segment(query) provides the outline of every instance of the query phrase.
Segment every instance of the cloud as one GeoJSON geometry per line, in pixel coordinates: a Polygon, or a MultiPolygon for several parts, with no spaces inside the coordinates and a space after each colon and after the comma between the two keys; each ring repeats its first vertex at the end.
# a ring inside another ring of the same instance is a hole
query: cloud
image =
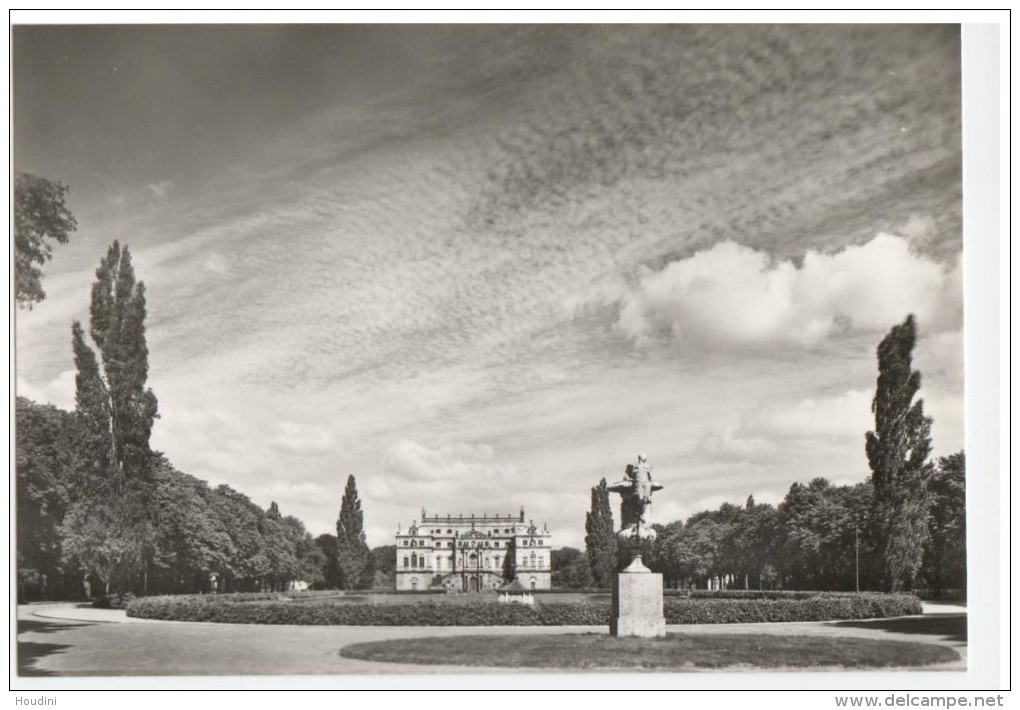
{"type": "Polygon", "coordinates": [[[879,333],[902,319],[908,313],[914,313],[925,330],[942,330],[959,327],[962,310],[959,267],[950,268],[911,250],[907,239],[881,233],[866,244],[847,247],[833,254],[807,251],[800,266],[791,261],[774,259],[766,252],[727,241],[665,266],[660,271],[643,270],[635,286],[620,296],[617,329],[640,346],[669,341],[679,348],[723,349],[729,347],[814,346],[829,338],[848,333],[879,333]]]}
{"type": "Polygon", "coordinates": [[[399,477],[419,481],[467,481],[480,478],[491,480],[517,476],[516,467],[495,463],[493,447],[482,444],[467,444],[461,443],[444,446],[437,449],[430,449],[410,440],[404,439],[395,443],[388,451],[383,462],[387,470],[399,477]]]}
{"type": "Polygon", "coordinates": [[[767,436],[770,440],[786,438],[832,438],[850,435],[859,437],[873,425],[870,410],[873,392],[861,390],[851,390],[837,396],[805,399],[793,404],[767,406],[750,413],[740,427],[736,435],[743,440],[757,440],[767,436]]]}
{"type": "Polygon", "coordinates": [[[316,455],[328,452],[337,453],[338,445],[334,433],[319,426],[284,421],[276,424],[277,433],[268,440],[268,446],[282,451],[308,455],[316,455]]]}
{"type": "Polygon", "coordinates": [[[220,254],[214,252],[205,259],[204,266],[206,270],[221,275],[226,275],[230,273],[230,269],[228,261],[220,254]]]}
{"type": "Polygon", "coordinates": [[[34,385],[27,380],[19,376],[16,382],[16,394],[25,397],[38,403],[49,403],[61,409],[70,410],[74,409],[75,404],[76,382],[75,384],[76,371],[72,369],[61,372],[56,378],[39,386],[34,385]]]}
{"type": "Polygon", "coordinates": [[[147,188],[156,200],[162,202],[167,202],[173,193],[175,188],[174,182],[169,180],[165,180],[159,182],[148,184],[147,188]]]}

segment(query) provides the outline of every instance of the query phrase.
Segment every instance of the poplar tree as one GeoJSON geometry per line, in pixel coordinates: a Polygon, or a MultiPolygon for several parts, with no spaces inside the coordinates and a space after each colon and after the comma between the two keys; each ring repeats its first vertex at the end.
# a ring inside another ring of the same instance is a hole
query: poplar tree
{"type": "Polygon", "coordinates": [[[362,585],[364,575],[369,566],[369,551],[364,530],[364,518],[354,476],[350,475],[347,480],[337,524],[337,563],[341,576],[341,587],[348,590],[355,589],[362,585]]]}
{"type": "Polygon", "coordinates": [[[600,587],[608,587],[612,580],[612,576],[616,569],[617,551],[617,544],[607,484],[604,478],[591,491],[591,507],[586,516],[585,531],[586,555],[591,568],[594,584],[600,587]]]}
{"type": "Polygon", "coordinates": [[[894,326],[878,346],[877,355],[879,373],[872,408],[875,418],[875,429],[866,433],[866,450],[874,491],[874,500],[869,530],[873,550],[878,557],[876,567],[882,586],[890,591],[899,591],[911,583],[921,564],[925,545],[929,535],[928,527],[929,505],[927,486],[932,468],[928,459],[931,452],[930,428],[932,419],[924,415],[922,399],[914,399],[921,386],[921,374],[912,368],[912,353],[916,339],[916,325],[912,314],[902,324],[894,326]]]}
{"type": "Polygon", "coordinates": [[[114,463],[131,475],[147,477],[150,454],[149,440],[158,409],[156,396],[145,386],[148,374],[148,352],[145,330],[146,304],[144,283],[136,281],[129,250],[114,241],[96,272],[96,281],[92,287],[90,334],[100,352],[109,392],[112,421],[114,463]]]}
{"type": "Polygon", "coordinates": [[[153,553],[154,539],[149,506],[153,491],[153,465],[149,439],[158,408],[155,395],[145,386],[148,373],[148,352],[145,334],[146,302],[144,284],[136,281],[129,251],[114,241],[99,266],[91,293],[89,334],[97,350],[91,349],[80,322],[72,323],[72,345],[76,367],[75,468],[82,493],[69,509],[64,528],[69,543],[64,548],[86,568],[104,581],[107,590],[132,587],[139,571],[147,578],[148,562],[153,553]]]}
{"type": "Polygon", "coordinates": [[[76,384],[74,438],[76,481],[83,493],[90,493],[93,488],[107,483],[113,458],[110,403],[106,385],[101,376],[96,355],[85,341],[85,336],[80,323],[76,320],[72,324],[72,346],[76,371],[76,384]]]}

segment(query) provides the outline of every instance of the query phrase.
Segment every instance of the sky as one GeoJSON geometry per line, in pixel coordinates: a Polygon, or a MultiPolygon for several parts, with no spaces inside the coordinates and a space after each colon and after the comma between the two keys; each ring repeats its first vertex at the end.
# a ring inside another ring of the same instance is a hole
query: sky
{"type": "Polygon", "coordinates": [[[920,328],[915,357],[937,456],[963,448],[960,46],[957,26],[265,25],[257,26],[22,26],[13,28],[14,168],[66,183],[79,229],[44,268],[45,301],[17,315],[17,394],[73,409],[72,319],[86,319],[93,272],[113,239],[129,246],[148,299],[149,382],[160,402],[152,443],[181,470],[301,518],[313,534],[333,531],[347,475],[356,476],[370,544],[381,545],[422,514],[517,513],[549,526],[556,545],[582,546],[591,486],[615,479],[643,451],[660,483],[651,518],[663,524],[724,502],[779,502],[792,484],[821,476],[843,485],[868,477],[864,446],[876,376],[875,348],[887,330],[913,312],[920,328]]]}

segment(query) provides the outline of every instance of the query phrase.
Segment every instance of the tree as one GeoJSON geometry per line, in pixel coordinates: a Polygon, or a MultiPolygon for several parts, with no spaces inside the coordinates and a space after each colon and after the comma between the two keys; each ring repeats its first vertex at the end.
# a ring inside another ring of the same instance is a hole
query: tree
{"type": "Polygon", "coordinates": [[[554,588],[581,589],[592,587],[592,578],[590,566],[584,553],[576,548],[566,547],[551,551],[552,584],[554,588]]]}
{"type": "Polygon", "coordinates": [[[894,592],[909,587],[921,564],[925,544],[928,538],[928,495],[926,490],[932,467],[928,459],[931,449],[930,435],[931,419],[923,414],[923,399],[914,400],[921,384],[920,373],[912,369],[912,352],[917,337],[914,317],[910,314],[902,324],[894,326],[878,346],[877,355],[879,373],[872,408],[875,418],[875,430],[866,433],[866,449],[874,492],[874,502],[869,532],[884,588],[894,592]]]}
{"type": "Polygon", "coordinates": [[[591,507],[586,516],[585,531],[586,554],[591,570],[594,584],[599,587],[608,587],[612,580],[612,576],[616,569],[617,543],[606,480],[602,478],[598,485],[591,489],[591,507]]]}
{"type": "Polygon", "coordinates": [[[391,589],[395,587],[396,553],[396,545],[385,545],[373,548],[371,552],[373,576],[372,587],[379,589],[391,589]]]}
{"type": "Polygon", "coordinates": [[[334,535],[327,533],[315,537],[315,544],[322,554],[323,560],[321,589],[340,589],[342,584],[342,578],[338,563],[337,539],[334,535]]]}
{"type": "Polygon", "coordinates": [[[347,480],[337,524],[337,562],[341,577],[342,588],[349,590],[364,587],[366,580],[362,579],[369,567],[369,557],[370,553],[365,536],[363,514],[354,476],[350,475],[347,480]]]}
{"type": "Polygon", "coordinates": [[[74,418],[70,414],[48,405],[39,405],[23,397],[16,398],[16,532],[19,600],[30,601],[57,596],[63,583],[62,546],[60,530],[68,498],[68,477],[74,418]]]}
{"type": "Polygon", "coordinates": [[[823,478],[816,478],[806,485],[794,483],[778,509],[778,522],[777,547],[780,555],[777,563],[786,587],[797,589],[850,590],[855,588],[855,563],[856,533],[871,503],[870,484],[836,487],[823,478]]]}
{"type": "Polygon", "coordinates": [[[129,251],[114,241],[97,269],[91,295],[89,332],[100,356],[89,346],[80,323],[72,323],[72,343],[76,368],[76,409],[75,470],[80,492],[65,520],[66,535],[75,543],[66,549],[84,563],[87,569],[103,579],[106,588],[133,587],[127,567],[137,564],[143,592],[147,587],[151,560],[155,555],[156,535],[151,506],[154,458],[148,442],[158,406],[154,393],[145,387],[148,371],[148,352],[145,334],[145,285],[136,281],[129,251]],[[133,544],[139,549],[129,555],[125,550],[133,544]]]}
{"type": "Polygon", "coordinates": [[[15,178],[14,231],[15,261],[15,283],[16,301],[20,307],[30,309],[34,304],[43,301],[46,295],[41,284],[42,273],[39,267],[46,263],[52,256],[51,241],[61,244],[68,243],[70,233],[76,231],[77,225],[74,217],[65,204],[68,186],[26,173],[18,173],[15,178]]]}
{"type": "Polygon", "coordinates": [[[145,478],[150,454],[149,441],[154,420],[158,415],[158,405],[153,391],[145,387],[148,373],[148,351],[145,330],[146,303],[144,282],[136,282],[129,248],[122,249],[115,240],[98,268],[92,290],[90,313],[90,334],[100,352],[110,399],[114,459],[117,465],[133,476],[145,478]]]}
{"type": "Polygon", "coordinates": [[[966,593],[966,507],[965,456],[963,451],[939,459],[929,485],[932,503],[929,527],[931,535],[924,557],[923,574],[928,585],[936,597],[941,597],[945,591],[951,589],[966,593]]]}
{"type": "Polygon", "coordinates": [[[166,459],[160,456],[154,470],[153,521],[155,542],[149,590],[161,593],[194,593],[208,590],[213,573],[219,579],[226,576],[235,551],[225,522],[218,517],[210,501],[211,492],[205,482],[176,470],[166,459]]]}
{"type": "MultiPolygon", "coordinates": [[[[516,563],[517,549],[516,542],[516,538],[512,538],[508,544],[508,548],[504,554],[502,563],[501,574],[503,581],[508,583],[513,581],[516,577],[517,572],[516,563]]],[[[455,554],[453,559],[456,560],[455,554]]]]}

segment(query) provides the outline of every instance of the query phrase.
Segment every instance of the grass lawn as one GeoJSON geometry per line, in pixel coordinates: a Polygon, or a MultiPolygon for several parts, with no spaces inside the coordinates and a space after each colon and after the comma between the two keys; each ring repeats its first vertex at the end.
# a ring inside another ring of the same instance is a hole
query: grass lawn
{"type": "Polygon", "coordinates": [[[718,668],[739,665],[767,668],[847,667],[854,668],[892,667],[913,667],[959,660],[955,650],[935,644],[839,637],[752,635],[699,635],[671,634],[659,639],[619,639],[601,634],[561,634],[544,636],[487,636],[473,635],[444,638],[418,638],[355,644],[342,648],[340,655],[363,660],[413,664],[562,669],[653,669],[718,668]]]}

